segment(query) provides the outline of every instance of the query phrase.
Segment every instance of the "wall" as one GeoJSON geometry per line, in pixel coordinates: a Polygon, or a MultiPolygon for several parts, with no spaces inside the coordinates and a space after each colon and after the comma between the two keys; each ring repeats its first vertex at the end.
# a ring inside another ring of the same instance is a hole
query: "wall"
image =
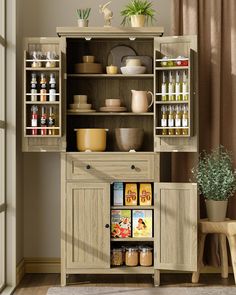
{"type": "MultiPolygon", "coordinates": [[[[24,156],[24,244],[24,257],[60,257],[60,158],[58,154],[53,154],[25,153],[24,156]]],[[[21,16],[24,37],[43,36],[55,36],[56,26],[75,26],[77,22],[75,12],[77,7],[84,7],[84,1],[72,0],[44,0],[38,1],[34,0],[22,0],[22,11],[25,12],[21,16]]],[[[157,16],[157,26],[164,26],[165,30],[165,35],[168,35],[170,31],[170,12],[171,0],[160,0],[154,1],[154,8],[158,11],[157,16]]],[[[92,7],[90,22],[90,26],[103,26],[103,17],[98,12],[98,5],[107,1],[95,0],[86,0],[86,7],[92,7]]],[[[126,0],[113,0],[111,7],[114,13],[114,19],[112,22],[113,26],[119,26],[122,19],[119,15],[119,11],[130,1],[126,0]]]]}

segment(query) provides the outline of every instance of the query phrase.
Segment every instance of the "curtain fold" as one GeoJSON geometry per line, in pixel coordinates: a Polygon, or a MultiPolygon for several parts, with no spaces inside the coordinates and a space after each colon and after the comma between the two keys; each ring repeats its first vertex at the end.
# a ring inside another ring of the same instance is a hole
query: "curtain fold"
{"type": "MultiPolygon", "coordinates": [[[[209,150],[216,147],[220,144],[224,145],[227,149],[233,152],[234,162],[236,168],[236,16],[236,0],[173,0],[172,5],[172,35],[187,35],[198,34],[199,90],[199,141],[200,151],[205,150],[209,150]]],[[[208,244],[208,250],[211,249],[206,257],[208,263],[215,265],[219,262],[215,251],[213,251],[216,245],[215,243],[208,244]]],[[[230,199],[228,210],[228,217],[236,220],[236,196],[230,199]]],[[[181,155],[182,161],[185,162],[184,166],[189,172],[195,159],[193,155],[181,155]]],[[[174,154],[172,157],[173,163],[173,174],[175,174],[174,168],[177,166],[177,158],[174,154]]],[[[204,202],[201,201],[201,217],[205,216],[204,202]]]]}

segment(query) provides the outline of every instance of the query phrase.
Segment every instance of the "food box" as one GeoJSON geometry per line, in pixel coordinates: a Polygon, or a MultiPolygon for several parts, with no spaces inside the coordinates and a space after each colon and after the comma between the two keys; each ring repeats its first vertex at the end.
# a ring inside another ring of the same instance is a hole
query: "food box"
{"type": "Polygon", "coordinates": [[[131,237],[131,210],[111,210],[111,236],[114,238],[124,238],[131,237]]]}
{"type": "Polygon", "coordinates": [[[138,194],[137,183],[126,183],[125,188],[125,205],[128,206],[137,205],[137,198],[138,194]]]}
{"type": "Polygon", "coordinates": [[[139,205],[144,206],[151,206],[152,204],[152,187],[151,183],[140,183],[139,190],[139,205]]]}
{"type": "Polygon", "coordinates": [[[153,214],[152,210],[133,210],[132,215],[132,237],[152,237],[153,221],[153,214]]]}
{"type": "Polygon", "coordinates": [[[121,182],[115,182],[113,185],[113,205],[116,206],[123,206],[124,204],[124,184],[121,182]]]}

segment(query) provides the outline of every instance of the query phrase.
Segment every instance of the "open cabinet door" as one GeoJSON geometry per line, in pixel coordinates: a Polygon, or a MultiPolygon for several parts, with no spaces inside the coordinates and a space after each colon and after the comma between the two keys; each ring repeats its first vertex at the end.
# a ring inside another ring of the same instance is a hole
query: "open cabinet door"
{"type": "Polygon", "coordinates": [[[24,79],[23,84],[23,129],[22,148],[24,152],[62,152],[66,150],[66,145],[64,111],[65,94],[64,79],[64,72],[66,60],[66,51],[65,38],[25,38],[24,47],[23,75],[24,79]]]}
{"type": "Polygon", "coordinates": [[[197,47],[197,36],[177,36],[175,37],[156,37],[154,41],[154,55],[155,61],[154,65],[155,83],[154,89],[155,93],[155,99],[154,110],[155,114],[154,127],[154,148],[155,152],[198,152],[198,96],[197,47]]]}
{"type": "Polygon", "coordinates": [[[155,198],[155,218],[156,222],[155,231],[155,237],[157,237],[155,247],[156,252],[154,265],[155,269],[164,270],[195,271],[197,268],[197,207],[197,185],[194,183],[155,183],[155,191],[157,194],[157,198],[155,198]]]}

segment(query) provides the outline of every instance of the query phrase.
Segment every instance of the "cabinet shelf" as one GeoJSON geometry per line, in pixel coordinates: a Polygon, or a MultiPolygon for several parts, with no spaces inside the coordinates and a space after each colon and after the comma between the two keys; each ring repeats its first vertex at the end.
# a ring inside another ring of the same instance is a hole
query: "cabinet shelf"
{"type": "Polygon", "coordinates": [[[45,105],[53,105],[60,104],[60,102],[58,101],[51,102],[47,101],[46,102],[34,101],[28,101],[24,102],[27,104],[31,104],[34,105],[32,104],[45,105]]]}
{"type": "Polygon", "coordinates": [[[174,66],[172,67],[157,67],[154,69],[158,71],[162,71],[177,70],[188,70],[191,68],[188,66],[174,66]]]}
{"type": "Polygon", "coordinates": [[[113,266],[109,269],[109,273],[120,273],[118,274],[127,273],[131,273],[136,274],[134,273],[145,274],[153,274],[154,272],[154,267],[152,266],[148,267],[142,266],[131,267],[127,266],[113,266]]]}
{"type": "Polygon", "coordinates": [[[190,59],[188,58],[167,58],[163,59],[164,58],[160,59],[156,59],[156,62],[162,62],[165,61],[163,62],[168,61],[187,61],[190,59]]]}
{"type": "Polygon", "coordinates": [[[157,101],[154,103],[159,104],[187,104],[190,102],[188,101],[157,101]]]}
{"type": "Polygon", "coordinates": [[[111,79],[116,78],[122,79],[127,78],[136,78],[134,79],[141,78],[153,78],[154,76],[154,74],[142,74],[132,75],[116,74],[110,75],[112,74],[67,74],[67,77],[75,78],[79,77],[77,78],[113,78],[111,79]]]}
{"type": "Polygon", "coordinates": [[[127,210],[143,210],[148,209],[146,210],[154,209],[154,206],[139,206],[141,205],[133,206],[128,206],[122,205],[124,206],[111,206],[111,209],[114,210],[124,210],[122,209],[127,210]]]}
{"type": "MultiPolygon", "coordinates": [[[[35,96],[39,96],[43,94],[39,93],[34,93],[36,94],[32,93],[26,93],[26,96],[33,96],[31,95],[35,96]]],[[[47,93],[42,95],[47,96],[52,95],[56,96],[59,96],[61,94],[59,93],[54,93],[56,94],[52,93],[54,94],[47,93]]]]}
{"type": "Polygon", "coordinates": [[[159,130],[166,129],[189,129],[189,127],[181,127],[183,126],[179,127],[173,126],[175,127],[156,127],[155,129],[159,130]]]}
{"type": "Polygon", "coordinates": [[[131,237],[129,238],[111,238],[111,242],[150,242],[154,241],[154,238],[153,237],[149,238],[147,237],[143,237],[137,238],[131,237]]]}
{"type": "MultiPolygon", "coordinates": [[[[177,93],[173,92],[175,93],[167,93],[164,95],[189,95],[189,92],[183,93],[184,92],[177,93]]],[[[157,96],[161,96],[164,94],[160,93],[156,93],[157,96]]]]}
{"type": "Polygon", "coordinates": [[[60,62],[60,60],[58,59],[27,59],[24,61],[29,62],[60,62]]]}
{"type": "Polygon", "coordinates": [[[29,67],[24,68],[27,70],[25,71],[43,71],[41,72],[46,71],[51,71],[51,72],[55,71],[59,71],[61,69],[58,67],[51,68],[41,67],[39,68],[29,67]]]}
{"type": "Polygon", "coordinates": [[[106,113],[108,112],[102,112],[86,113],[76,113],[68,111],[67,110],[67,115],[88,116],[153,116],[154,114],[153,112],[141,113],[124,112],[112,112],[106,113]]]}

